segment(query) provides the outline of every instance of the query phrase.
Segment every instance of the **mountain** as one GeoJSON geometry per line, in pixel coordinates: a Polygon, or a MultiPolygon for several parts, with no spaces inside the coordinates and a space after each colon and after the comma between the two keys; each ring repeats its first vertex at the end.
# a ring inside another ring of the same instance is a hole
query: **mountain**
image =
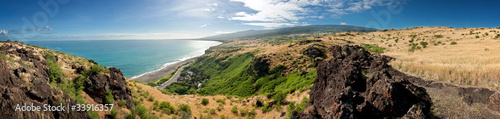
{"type": "Polygon", "coordinates": [[[358,32],[367,32],[376,31],[377,29],[362,27],[355,26],[341,25],[310,25],[308,26],[300,26],[283,28],[268,30],[251,30],[232,33],[206,37],[200,39],[209,40],[214,40],[225,41],[243,39],[250,39],[266,37],[277,36],[295,34],[305,34],[326,33],[334,33],[351,31],[358,32]]]}

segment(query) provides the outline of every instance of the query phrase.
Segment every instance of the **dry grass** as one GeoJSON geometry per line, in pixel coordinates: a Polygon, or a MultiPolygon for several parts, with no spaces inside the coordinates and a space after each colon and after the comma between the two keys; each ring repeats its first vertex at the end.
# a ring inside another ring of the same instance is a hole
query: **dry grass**
{"type": "Polygon", "coordinates": [[[352,36],[338,36],[343,33],[339,33],[322,38],[323,41],[328,42],[336,41],[334,39],[344,39],[352,41],[356,44],[375,44],[379,46],[387,48],[386,52],[382,55],[389,55],[397,59],[390,64],[399,70],[409,74],[421,77],[425,79],[438,80],[456,84],[477,86],[486,87],[495,90],[500,90],[499,82],[500,76],[500,39],[495,39],[495,35],[500,34],[500,29],[478,28],[467,28],[457,29],[445,27],[423,27],[419,28],[415,28],[396,30],[381,31],[366,33],[362,33],[352,36]],[[409,41],[413,38],[413,43],[418,43],[420,47],[420,42],[428,42],[427,48],[416,49],[412,52],[409,51],[411,43],[409,41]],[[453,42],[456,42],[456,45],[449,45],[453,42]]]}
{"type": "MultiPolygon", "coordinates": [[[[136,92],[139,89],[136,87],[141,87],[141,90],[149,92],[149,96],[153,96],[155,100],[160,102],[165,101],[169,102],[177,109],[179,104],[185,104],[189,106],[192,110],[191,117],[199,118],[201,115],[206,116],[210,116],[214,118],[218,118],[222,115],[224,115],[230,119],[247,118],[248,116],[242,116],[231,112],[232,107],[236,105],[238,110],[245,109],[249,110],[254,109],[256,113],[255,118],[258,119],[280,118],[281,112],[286,112],[286,105],[282,105],[280,112],[275,109],[269,112],[262,113],[261,108],[257,108],[252,105],[259,98],[264,99],[265,102],[269,102],[272,101],[264,96],[255,96],[248,98],[242,99],[234,97],[229,98],[223,95],[210,96],[190,95],[170,95],[164,94],[155,88],[150,86],[135,82],[131,82],[128,80],[133,86],[127,86],[136,92]],[[221,111],[216,111],[216,114],[211,114],[209,110],[212,109],[216,109],[220,104],[224,105],[221,111]],[[209,103],[206,105],[201,104],[203,98],[209,99],[209,103]],[[217,102],[217,99],[221,99],[224,100],[224,103],[217,102]],[[244,105],[243,102],[247,102],[244,105]]],[[[286,100],[299,102],[302,101],[303,97],[309,97],[308,91],[304,91],[302,92],[295,92],[295,95],[289,94],[286,100]]],[[[148,101],[146,97],[142,97],[145,99],[141,103],[141,105],[144,105],[148,110],[152,110],[153,105],[155,101],[148,101]]],[[[161,118],[172,118],[174,114],[168,115],[154,110],[150,113],[160,117],[161,118]]]]}

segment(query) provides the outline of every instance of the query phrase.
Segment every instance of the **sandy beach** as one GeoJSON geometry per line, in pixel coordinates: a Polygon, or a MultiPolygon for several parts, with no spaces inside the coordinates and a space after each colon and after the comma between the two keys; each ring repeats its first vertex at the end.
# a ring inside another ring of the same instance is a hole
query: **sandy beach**
{"type": "Polygon", "coordinates": [[[195,61],[198,57],[194,57],[174,64],[168,66],[160,70],[159,71],[144,75],[140,77],[135,78],[132,80],[137,80],[137,81],[149,83],[147,82],[153,82],[166,75],[172,73],[175,69],[183,64],[187,64],[186,63],[195,61]]]}

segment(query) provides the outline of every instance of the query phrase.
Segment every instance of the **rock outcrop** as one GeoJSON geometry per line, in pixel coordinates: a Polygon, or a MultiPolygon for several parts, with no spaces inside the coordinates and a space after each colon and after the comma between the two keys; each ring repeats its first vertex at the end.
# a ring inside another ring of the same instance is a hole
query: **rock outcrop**
{"type": "Polygon", "coordinates": [[[309,104],[313,108],[306,113],[302,112],[300,113],[294,112],[291,118],[384,118],[428,118],[431,105],[431,100],[425,89],[414,85],[407,80],[416,78],[418,77],[408,76],[403,73],[396,70],[387,64],[392,58],[387,56],[375,56],[366,51],[362,47],[356,46],[349,46],[334,46],[329,49],[333,52],[333,59],[320,63],[317,67],[318,73],[313,86],[310,92],[310,100],[309,104]]]}
{"type": "MultiPolygon", "coordinates": [[[[3,42],[0,47],[0,115],[7,118],[86,118],[91,118],[87,112],[81,111],[52,111],[23,111],[15,110],[18,104],[21,106],[26,105],[40,106],[43,110],[44,104],[55,106],[62,104],[66,106],[78,104],[77,99],[73,98],[66,94],[56,86],[50,85],[49,72],[50,74],[49,66],[46,61],[42,56],[43,52],[50,51],[46,49],[30,47],[22,44],[3,42]]],[[[88,82],[85,86],[84,91],[98,103],[104,103],[101,101],[105,98],[101,93],[111,91],[114,96],[115,100],[122,99],[127,101],[127,107],[129,108],[134,106],[131,95],[130,89],[126,87],[126,80],[120,70],[115,68],[107,68],[111,71],[109,74],[98,76],[95,74],[91,75],[88,82]]],[[[74,66],[74,70],[81,72],[86,69],[83,66],[79,67],[74,66]]],[[[61,58],[56,56],[55,61],[59,63],[63,62],[61,58]]],[[[64,80],[72,80],[69,77],[64,80]]],[[[65,90],[71,90],[71,86],[70,89],[65,90]]]]}
{"type": "Polygon", "coordinates": [[[98,103],[104,104],[105,102],[104,101],[107,91],[111,91],[116,101],[117,100],[125,100],[127,103],[127,108],[131,108],[134,106],[133,103],[131,95],[131,91],[130,89],[126,87],[126,81],[122,73],[119,69],[112,67],[109,68],[110,73],[109,74],[111,75],[93,75],[89,76],[89,80],[88,80],[84,83],[85,89],[83,90],[87,93],[98,103]]]}

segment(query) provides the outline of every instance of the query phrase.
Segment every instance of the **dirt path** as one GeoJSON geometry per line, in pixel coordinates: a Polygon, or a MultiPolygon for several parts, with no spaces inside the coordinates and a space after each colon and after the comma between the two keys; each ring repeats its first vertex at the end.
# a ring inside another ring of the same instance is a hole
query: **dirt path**
{"type": "Polygon", "coordinates": [[[190,64],[185,65],[180,68],[179,69],[167,82],[162,84],[163,85],[158,86],[158,89],[163,89],[167,86],[174,82],[178,81],[177,80],[180,76],[181,71],[185,69],[184,68],[190,65],[191,64],[193,63],[188,63],[190,64]]]}
{"type": "Polygon", "coordinates": [[[168,74],[169,74],[176,70],[175,69],[183,64],[187,64],[186,63],[195,61],[197,57],[195,57],[173,64],[168,66],[164,68],[159,71],[148,74],[145,75],[137,78],[132,79],[137,81],[149,83],[147,82],[153,82],[168,74]]]}

